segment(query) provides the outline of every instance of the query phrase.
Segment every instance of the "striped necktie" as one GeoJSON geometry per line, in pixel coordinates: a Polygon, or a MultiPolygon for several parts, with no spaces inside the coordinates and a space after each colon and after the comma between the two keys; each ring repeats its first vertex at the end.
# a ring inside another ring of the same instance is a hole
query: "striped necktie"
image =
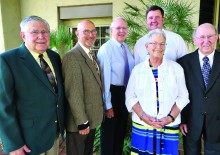
{"type": "Polygon", "coordinates": [[[91,50],[90,49],[89,54],[92,60],[94,67],[95,65],[96,71],[100,77],[100,70],[98,65],[97,60],[95,56],[91,50]]]}
{"type": "Polygon", "coordinates": [[[43,55],[44,54],[41,54],[39,55],[40,63],[41,68],[47,77],[49,81],[55,92],[57,92],[57,87],[54,75],[53,74],[51,69],[46,61],[44,60],[43,55]]]}

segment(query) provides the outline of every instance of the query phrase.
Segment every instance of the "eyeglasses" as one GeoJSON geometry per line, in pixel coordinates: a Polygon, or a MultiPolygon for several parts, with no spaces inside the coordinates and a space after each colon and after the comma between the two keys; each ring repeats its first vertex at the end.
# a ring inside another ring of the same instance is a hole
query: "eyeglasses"
{"type": "Polygon", "coordinates": [[[96,35],[97,34],[97,30],[96,29],[92,30],[91,31],[86,29],[87,30],[83,30],[83,33],[86,35],[90,35],[90,32],[92,35],[96,35]]]}
{"type": "Polygon", "coordinates": [[[158,46],[161,47],[165,47],[166,43],[162,43],[152,42],[153,43],[148,43],[150,44],[154,47],[158,46]]]}
{"type": "Polygon", "coordinates": [[[127,30],[127,27],[114,27],[117,31],[118,29],[118,31],[122,29],[123,30],[127,30]]]}
{"type": "Polygon", "coordinates": [[[50,31],[45,31],[47,30],[39,31],[35,30],[30,32],[31,35],[36,37],[37,36],[40,34],[44,36],[48,36],[50,33],[50,31]]]}
{"type": "Polygon", "coordinates": [[[215,38],[216,34],[211,34],[213,35],[203,36],[196,36],[196,37],[199,41],[203,41],[207,38],[209,40],[213,40],[215,38]]]}

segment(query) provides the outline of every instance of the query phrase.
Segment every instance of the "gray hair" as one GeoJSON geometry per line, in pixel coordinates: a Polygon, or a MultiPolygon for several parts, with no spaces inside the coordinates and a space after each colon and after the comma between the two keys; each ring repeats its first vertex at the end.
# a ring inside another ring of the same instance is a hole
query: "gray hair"
{"type": "Polygon", "coordinates": [[[114,27],[114,22],[119,19],[123,20],[127,25],[127,21],[122,17],[119,16],[115,18],[112,22],[110,26],[110,28],[114,27]]]}
{"type": "Polygon", "coordinates": [[[154,29],[156,30],[151,30],[147,35],[146,42],[147,44],[150,43],[151,39],[153,35],[157,34],[164,37],[164,38],[166,42],[166,36],[164,32],[160,29],[154,29]]]}
{"type": "Polygon", "coordinates": [[[216,35],[217,33],[218,35],[218,31],[217,30],[212,24],[208,23],[205,23],[200,25],[194,30],[193,35],[193,37],[196,37],[196,35],[198,28],[200,28],[202,26],[207,26],[214,30],[216,35]]]}
{"type": "Polygon", "coordinates": [[[23,32],[27,29],[26,28],[30,22],[35,21],[41,22],[42,23],[46,25],[48,30],[49,31],[50,31],[50,27],[47,21],[42,18],[38,16],[29,16],[25,18],[21,21],[20,25],[21,31],[22,32],[23,32]]]}

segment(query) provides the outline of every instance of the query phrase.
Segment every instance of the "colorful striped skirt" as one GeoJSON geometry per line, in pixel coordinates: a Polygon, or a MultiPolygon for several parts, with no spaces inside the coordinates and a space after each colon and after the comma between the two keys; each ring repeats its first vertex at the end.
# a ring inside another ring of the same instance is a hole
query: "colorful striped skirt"
{"type": "Polygon", "coordinates": [[[132,127],[132,131],[131,150],[131,155],[178,155],[179,135],[179,125],[178,125],[171,127],[166,127],[166,126],[161,129],[158,129],[151,127],[140,125],[133,122],[132,127]]]}

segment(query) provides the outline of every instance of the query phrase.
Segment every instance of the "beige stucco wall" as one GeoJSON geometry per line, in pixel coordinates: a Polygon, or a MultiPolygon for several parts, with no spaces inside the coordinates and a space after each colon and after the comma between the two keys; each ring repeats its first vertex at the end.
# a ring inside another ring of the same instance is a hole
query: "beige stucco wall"
{"type": "MultiPolygon", "coordinates": [[[[2,43],[0,46],[0,53],[5,49],[10,49],[10,48],[18,46],[21,42],[19,35],[20,30],[19,25],[20,21],[25,17],[31,15],[36,15],[40,16],[48,21],[50,25],[52,30],[57,28],[60,22],[62,22],[70,27],[75,27],[79,20],[67,20],[63,21],[59,20],[59,7],[78,6],[88,5],[101,4],[112,4],[113,8],[112,17],[92,19],[96,25],[101,26],[105,26],[110,24],[113,18],[117,16],[122,12],[125,5],[124,2],[134,5],[140,6],[142,4],[137,0],[85,0],[81,1],[71,0],[37,0],[39,1],[33,0],[0,0],[1,11],[1,15],[0,19],[2,22],[0,25],[0,40],[2,43]]],[[[195,6],[194,10],[198,13],[194,15],[193,20],[197,27],[199,16],[199,8],[200,0],[182,0],[188,2],[192,1],[195,6]]],[[[92,10],[88,10],[88,12],[92,10]]]]}
{"type": "Polygon", "coordinates": [[[19,0],[1,0],[0,5],[1,13],[0,22],[1,20],[0,29],[0,42],[1,40],[0,49],[0,53],[8,49],[14,48],[14,47],[18,46],[21,42],[21,40],[19,36],[19,30],[20,32],[19,24],[21,19],[20,12],[20,7],[19,0]]]}

